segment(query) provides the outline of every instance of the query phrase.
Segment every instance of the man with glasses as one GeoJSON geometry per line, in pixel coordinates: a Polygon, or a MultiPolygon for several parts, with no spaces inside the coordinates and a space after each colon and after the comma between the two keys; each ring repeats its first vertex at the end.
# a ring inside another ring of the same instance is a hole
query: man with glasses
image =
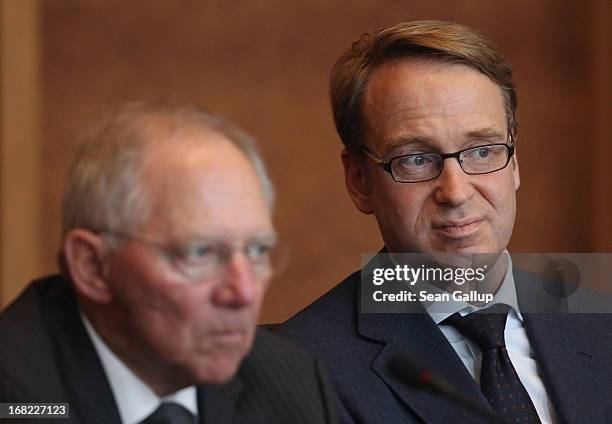
{"type": "MultiPolygon", "coordinates": [[[[359,212],[375,216],[391,262],[404,253],[452,258],[451,265],[468,257],[487,268],[485,281],[478,287],[493,296],[490,302],[449,301],[442,309],[433,302],[411,302],[408,313],[366,313],[362,295],[373,274],[372,261],[284,324],[280,330],[303,344],[326,362],[341,402],[341,415],[344,423],[472,423],[481,421],[468,411],[431,392],[406,386],[387,366],[394,355],[407,352],[418,358],[468,398],[502,417],[505,422],[538,422],[607,423],[612,415],[610,383],[612,350],[608,337],[612,323],[609,316],[585,317],[520,313],[525,301],[533,300],[532,292],[542,284],[532,276],[514,268],[505,252],[513,230],[516,207],[516,191],[520,184],[517,154],[516,93],[510,68],[484,37],[460,24],[432,21],[407,22],[362,36],[339,58],[331,72],[330,94],[335,124],[345,148],[341,154],[347,190],[359,212]]],[[[436,294],[443,298],[445,286],[439,285],[436,294]]]]}
{"type": "Polygon", "coordinates": [[[35,281],[0,317],[0,402],[68,402],[70,422],[89,423],[289,423],[331,423],[333,404],[320,367],[304,351],[264,330],[255,329],[265,290],[271,277],[277,236],[272,224],[273,189],[251,138],[231,123],[199,108],[138,104],[128,104],[116,110],[86,135],[71,169],[63,204],[63,244],[61,255],[62,274],[35,281]]]}

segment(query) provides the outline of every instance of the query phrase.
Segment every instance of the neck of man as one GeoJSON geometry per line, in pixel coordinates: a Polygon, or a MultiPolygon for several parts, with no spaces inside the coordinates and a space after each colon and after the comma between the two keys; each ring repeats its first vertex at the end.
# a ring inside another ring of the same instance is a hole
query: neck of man
{"type": "Polygon", "coordinates": [[[162,366],[150,355],[134,346],[145,346],[145,342],[140,342],[129,336],[129,332],[124,324],[125,320],[120,320],[121,312],[100,311],[97,306],[88,305],[87,302],[81,302],[80,306],[98,335],[118,359],[159,397],[167,396],[191,385],[188,379],[183,377],[180,371],[162,366]]]}
{"type": "Polygon", "coordinates": [[[456,271],[463,270],[461,275],[465,275],[466,270],[470,270],[474,274],[471,278],[462,278],[461,284],[455,279],[444,278],[440,280],[426,278],[422,281],[448,292],[460,292],[465,295],[474,292],[482,295],[487,294],[495,295],[501,286],[508,268],[508,258],[506,253],[472,254],[457,254],[453,252],[429,253],[395,253],[388,251],[394,264],[406,264],[417,269],[423,267],[440,271],[447,271],[452,270],[456,271]],[[484,278],[474,278],[475,275],[484,275],[484,278]]]}

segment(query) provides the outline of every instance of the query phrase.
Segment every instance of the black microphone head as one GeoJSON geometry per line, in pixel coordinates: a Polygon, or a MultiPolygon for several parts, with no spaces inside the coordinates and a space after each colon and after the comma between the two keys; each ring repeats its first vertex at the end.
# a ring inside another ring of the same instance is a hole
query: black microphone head
{"type": "Polygon", "coordinates": [[[446,381],[441,377],[432,372],[420,359],[406,353],[398,353],[391,358],[387,364],[388,371],[396,378],[403,383],[414,388],[421,390],[429,390],[455,403],[477,415],[486,419],[488,423],[496,423],[505,424],[505,421],[499,417],[491,410],[484,407],[470,398],[457,391],[446,381]]]}

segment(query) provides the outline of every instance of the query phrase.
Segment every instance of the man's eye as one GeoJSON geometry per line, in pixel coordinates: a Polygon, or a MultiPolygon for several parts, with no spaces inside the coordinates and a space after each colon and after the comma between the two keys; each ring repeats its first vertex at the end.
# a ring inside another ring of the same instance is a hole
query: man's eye
{"type": "Polygon", "coordinates": [[[428,156],[424,155],[414,155],[403,158],[402,163],[403,166],[410,167],[419,167],[428,165],[431,161],[431,160],[428,156]]]}
{"type": "Polygon", "coordinates": [[[265,244],[256,243],[246,246],[245,253],[250,260],[258,260],[267,259],[271,253],[273,246],[265,244]]]}
{"type": "Polygon", "coordinates": [[[214,260],[217,258],[217,250],[213,246],[205,245],[192,245],[194,246],[189,246],[182,250],[181,256],[183,260],[192,262],[196,261],[201,262],[201,261],[214,260]]]}
{"type": "Polygon", "coordinates": [[[478,148],[476,151],[478,157],[482,158],[486,158],[490,154],[490,150],[488,147],[484,147],[482,148],[478,148]]]}
{"type": "Polygon", "coordinates": [[[502,145],[488,145],[486,146],[476,147],[470,150],[465,151],[465,158],[469,160],[476,160],[478,161],[491,160],[499,156],[505,152],[505,147],[502,145]]]}

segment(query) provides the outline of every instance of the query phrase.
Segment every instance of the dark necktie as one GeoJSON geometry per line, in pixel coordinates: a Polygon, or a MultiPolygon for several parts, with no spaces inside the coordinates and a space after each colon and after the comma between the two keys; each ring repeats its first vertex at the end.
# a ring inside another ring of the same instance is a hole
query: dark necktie
{"type": "Polygon", "coordinates": [[[151,415],[144,420],[141,424],[196,424],[196,419],[190,411],[181,405],[173,402],[163,402],[151,415]]]}
{"type": "Polygon", "coordinates": [[[482,361],[480,382],[483,393],[495,411],[509,423],[540,423],[536,410],[526,390],[522,384],[511,362],[505,345],[504,332],[507,318],[510,307],[506,305],[495,305],[490,308],[461,317],[459,313],[455,313],[446,319],[443,324],[452,325],[462,334],[474,342],[482,350],[482,361]]]}

